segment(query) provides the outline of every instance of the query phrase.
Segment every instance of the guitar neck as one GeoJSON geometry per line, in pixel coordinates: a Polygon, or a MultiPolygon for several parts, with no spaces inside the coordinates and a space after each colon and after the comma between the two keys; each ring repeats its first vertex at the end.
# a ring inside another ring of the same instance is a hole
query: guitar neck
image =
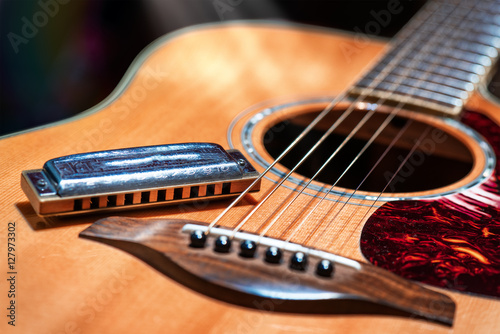
{"type": "Polygon", "coordinates": [[[488,76],[497,58],[500,47],[500,0],[493,0],[476,3],[472,1],[445,1],[439,0],[430,2],[417,14],[397,36],[391,49],[351,90],[351,96],[356,97],[363,96],[365,100],[378,101],[383,100],[388,103],[447,116],[455,117],[459,115],[463,107],[476,89],[488,76]]]}

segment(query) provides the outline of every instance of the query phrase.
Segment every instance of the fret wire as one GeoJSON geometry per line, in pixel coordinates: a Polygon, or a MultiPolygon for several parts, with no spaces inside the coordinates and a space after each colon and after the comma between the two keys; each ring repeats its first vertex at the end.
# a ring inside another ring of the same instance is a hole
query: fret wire
{"type": "MultiPolygon", "coordinates": [[[[430,92],[440,94],[451,97],[462,99],[467,98],[470,92],[464,89],[459,89],[451,87],[430,81],[417,78],[411,78],[399,76],[395,77],[393,76],[389,76],[386,81],[377,85],[376,88],[378,90],[388,90],[387,85],[388,86],[397,81],[398,83],[399,81],[404,90],[407,87],[413,87],[417,84],[422,82],[426,85],[417,88],[425,92],[430,92]]],[[[357,86],[366,86],[366,84],[372,80],[362,80],[357,86]]]]}
{"type": "Polygon", "coordinates": [[[483,24],[476,22],[478,21],[469,20],[465,19],[466,24],[464,28],[464,33],[471,32],[477,33],[488,36],[492,36],[497,37],[498,35],[498,27],[493,25],[487,24],[483,24]]]}
{"type": "MultiPolygon", "coordinates": [[[[431,77],[425,81],[433,83],[450,87],[460,90],[466,91],[470,91],[474,90],[474,86],[471,82],[463,80],[457,79],[453,80],[449,80],[449,77],[442,75],[438,73],[433,73],[431,77]]],[[[412,69],[408,74],[407,77],[413,79],[419,79],[424,72],[416,69],[412,69]]],[[[391,71],[387,79],[389,82],[393,82],[397,79],[394,78],[401,76],[399,71],[391,71]]],[[[373,79],[372,73],[371,71],[362,82],[366,79],[373,79]]]]}
{"type": "MultiPolygon", "coordinates": [[[[450,104],[456,106],[459,100],[460,101],[459,105],[462,106],[463,104],[463,100],[468,96],[461,97],[463,98],[451,96],[441,93],[434,92],[430,90],[424,89],[423,87],[419,87],[413,90],[412,91],[413,86],[408,86],[401,84],[394,92],[395,94],[404,95],[411,95],[412,98],[418,97],[423,98],[434,101],[439,103],[440,102],[446,104],[450,104]]],[[[384,89],[380,89],[380,91],[388,91],[389,87],[384,89]]]]}
{"type": "MultiPolygon", "coordinates": [[[[451,65],[447,63],[440,64],[441,67],[447,67],[451,70],[461,70],[466,73],[473,74],[477,74],[478,71],[481,75],[485,72],[484,67],[476,66],[476,73],[472,72],[468,72],[462,62],[462,68],[456,68],[457,62],[452,63],[451,65]]],[[[420,68],[424,71],[429,71],[428,67],[431,60],[427,58],[421,62],[418,66],[420,68]]],[[[415,98],[421,98],[422,95],[427,96],[428,94],[421,89],[416,91],[415,98]]],[[[448,98],[442,93],[443,97],[440,97],[435,94],[433,96],[435,100],[443,101],[448,98]]],[[[405,60],[402,65],[406,65],[405,67],[412,67],[408,65],[409,61],[405,60]]],[[[464,99],[468,97],[467,91],[464,91],[465,93],[462,99],[464,99]]],[[[357,87],[363,87],[362,82],[358,82],[357,87]]],[[[450,106],[456,106],[456,103],[454,103],[450,106]]],[[[400,91],[404,91],[404,88],[401,88],[400,91]]],[[[439,91],[442,91],[442,88],[438,88],[439,91]]],[[[414,104],[416,103],[411,102],[414,104]]]]}
{"type": "MultiPolygon", "coordinates": [[[[445,66],[450,67],[450,73],[458,71],[469,72],[483,76],[492,63],[492,59],[498,54],[497,50],[488,45],[483,45],[484,50],[488,51],[489,55],[475,56],[476,50],[472,52],[466,50],[458,51],[454,48],[455,52],[446,51],[446,61],[448,62],[445,66]],[[449,63],[449,58],[457,59],[454,63],[449,63]]],[[[473,35],[480,35],[479,41],[490,43],[495,40],[496,36],[500,31],[500,29],[496,29],[495,24],[486,24],[473,20],[480,12],[477,10],[471,10],[463,20],[459,28],[453,26],[453,30],[457,30],[461,33],[453,32],[458,35],[466,35],[469,39],[472,31],[473,35]],[[489,37],[488,34],[494,34],[489,37]]],[[[445,90],[441,89],[437,91],[445,95],[449,95],[465,99],[469,98],[470,86],[462,93],[451,90],[445,90]]],[[[418,68],[428,72],[426,66],[430,62],[434,63],[436,55],[432,50],[428,57],[422,64],[418,64],[418,68]]],[[[451,29],[449,26],[433,23],[429,23],[427,29],[439,29],[439,33],[447,32],[451,29]]],[[[384,57],[380,63],[383,67],[384,65],[391,62],[394,55],[399,51],[396,47],[384,57]]],[[[464,46],[463,40],[465,36],[457,36],[453,46],[464,46]]],[[[370,75],[367,75],[359,81],[357,85],[362,87],[370,81],[370,75]]],[[[452,8],[449,5],[445,10],[437,11],[435,15],[442,17],[452,8]]],[[[446,97],[440,98],[435,93],[432,97],[436,100],[442,101],[447,99],[446,97]]],[[[425,92],[421,92],[414,97],[419,98],[429,95],[425,92]]],[[[376,67],[370,73],[376,72],[380,70],[380,66],[376,67]]],[[[454,77],[464,77],[463,73],[457,73],[454,77]]],[[[414,43],[415,37],[406,42],[407,43],[414,43]]],[[[480,82],[479,78],[474,78],[473,83],[480,82]]],[[[464,13],[465,9],[459,8],[458,11],[464,13]]],[[[426,36],[417,36],[417,38],[423,39],[426,36]]],[[[445,72],[439,69],[437,74],[445,72]]],[[[474,41],[475,45],[482,45],[474,41]]],[[[465,76],[472,76],[467,73],[465,76]]],[[[452,103],[453,107],[457,103],[452,103]]],[[[427,81],[433,81],[432,78],[427,81]]],[[[489,20],[495,22],[494,20],[489,20]]]]}
{"type": "MultiPolygon", "coordinates": [[[[455,69],[461,70],[465,72],[471,72],[480,75],[484,75],[485,71],[484,67],[478,64],[472,64],[462,60],[453,60],[452,64],[448,63],[446,65],[442,62],[442,66],[446,66],[450,68],[455,69]]],[[[445,62],[446,61],[451,61],[448,59],[437,57],[431,54],[422,59],[426,63],[433,63],[437,61],[445,62]]]]}
{"type": "MultiPolygon", "coordinates": [[[[459,106],[463,106],[464,103],[462,98],[454,97],[439,93],[429,91],[420,87],[412,92],[412,99],[407,102],[412,105],[417,103],[422,99],[431,100],[443,106],[449,105],[451,107],[459,106]]],[[[399,100],[401,96],[409,95],[412,87],[403,85],[399,85],[401,86],[391,91],[394,93],[393,98],[389,101],[399,100]]],[[[373,91],[372,97],[376,97],[392,89],[383,87],[373,91]]],[[[361,87],[353,91],[357,96],[361,93],[366,94],[366,90],[362,87],[361,87]]]]}
{"type": "MultiPolygon", "coordinates": [[[[410,90],[414,88],[419,83],[419,87],[414,92],[417,96],[433,98],[433,99],[445,101],[445,100],[450,98],[454,99],[463,100],[469,96],[470,92],[464,91],[453,90],[451,88],[430,83],[425,80],[414,80],[413,84],[406,79],[400,83],[399,88],[394,91],[398,93],[410,94],[410,90]],[[434,98],[432,97],[437,96],[434,98]]],[[[377,86],[377,90],[387,90],[391,89],[390,83],[382,83],[377,86]]]]}
{"type": "MultiPolygon", "coordinates": [[[[465,62],[471,64],[476,64],[482,66],[487,67],[491,66],[492,62],[491,58],[485,55],[480,54],[472,52],[462,50],[458,50],[454,47],[453,51],[447,50],[443,56],[445,56],[449,59],[453,59],[465,62]]],[[[435,51],[431,51],[430,55],[436,56],[435,51]]]]}
{"type": "MultiPolygon", "coordinates": [[[[433,72],[446,77],[453,77],[459,80],[474,83],[480,82],[478,75],[472,72],[468,72],[459,70],[455,70],[451,68],[447,67],[440,67],[436,69],[433,72]]],[[[428,64],[420,63],[420,66],[411,68],[413,70],[420,72],[427,72],[427,67],[424,67],[428,64]]],[[[400,65],[402,66],[398,66],[394,71],[402,71],[408,69],[405,63],[400,65]]],[[[385,64],[381,63],[375,67],[373,71],[378,71],[380,66],[385,66],[385,64]]]]}
{"type": "MultiPolygon", "coordinates": [[[[497,53],[496,49],[491,47],[487,47],[483,45],[478,43],[473,43],[479,47],[474,48],[464,49],[459,48],[459,45],[465,46],[463,44],[464,38],[462,37],[458,38],[455,38],[454,41],[455,42],[453,52],[451,50],[445,55],[450,58],[461,60],[474,64],[481,64],[486,66],[491,62],[491,58],[496,57],[497,53]],[[480,58],[487,58],[489,62],[488,61],[486,65],[481,63],[485,61],[480,58]],[[471,58],[479,58],[479,60],[471,60],[471,58]]],[[[428,55],[435,55],[437,51],[431,50],[428,55]]],[[[390,58],[389,53],[385,58],[390,58]]]]}
{"type": "MultiPolygon", "coordinates": [[[[453,70],[460,71],[470,74],[483,75],[469,68],[469,66],[454,67],[449,64],[441,64],[441,66],[443,66],[449,69],[453,70]]],[[[422,59],[422,61],[418,64],[416,64],[418,69],[420,69],[425,72],[428,71],[428,66],[432,64],[432,61],[428,61],[433,59],[428,57],[427,57],[422,59]]],[[[405,60],[401,62],[401,66],[408,67],[409,60],[405,60]]],[[[382,64],[385,65],[388,63],[384,61],[382,64]]],[[[458,63],[453,63],[456,64],[458,63]]],[[[465,64],[460,64],[463,65],[465,64]]]]}
{"type": "Polygon", "coordinates": [[[455,47],[459,50],[465,51],[482,55],[484,55],[491,58],[496,58],[498,55],[498,51],[494,47],[487,45],[482,44],[472,41],[467,41],[464,39],[460,39],[455,45],[455,47]]]}
{"type": "MultiPolygon", "coordinates": [[[[455,105],[453,101],[461,101],[468,96],[465,96],[466,92],[464,93],[464,97],[451,96],[443,93],[435,92],[424,87],[420,86],[414,90],[415,86],[407,85],[402,82],[399,85],[396,89],[392,89],[392,83],[385,82],[376,86],[376,92],[383,92],[392,91],[398,95],[407,95],[411,94],[411,98],[421,98],[430,99],[437,102],[441,102],[446,104],[451,102],[451,104],[455,105]]],[[[420,79],[421,83],[425,83],[426,82],[420,79]]],[[[412,103],[411,99],[408,103],[412,103]]],[[[359,91],[363,91],[364,86],[363,88],[359,91]]]]}
{"type": "Polygon", "coordinates": [[[477,43],[488,46],[493,46],[496,50],[500,49],[500,38],[496,37],[487,36],[480,34],[471,32],[471,34],[464,36],[464,40],[477,43]]]}
{"type": "MultiPolygon", "coordinates": [[[[415,98],[408,102],[408,105],[425,109],[434,110],[442,110],[443,108],[447,109],[447,113],[454,115],[458,113],[458,112],[464,105],[462,101],[458,99],[450,98],[447,100],[443,99],[443,95],[439,95],[439,100],[430,100],[422,98],[415,98]]],[[[399,102],[403,98],[407,97],[407,94],[395,92],[394,91],[391,97],[391,102],[399,102]]],[[[382,98],[388,92],[382,91],[374,91],[369,97],[376,98],[382,98]]],[[[358,89],[357,92],[363,93],[364,89],[358,89]]],[[[446,111],[441,111],[444,113],[446,111]]]]}
{"type": "MultiPolygon", "coordinates": [[[[432,59],[433,60],[437,58],[445,61],[450,59],[455,59],[456,61],[454,68],[461,69],[459,70],[470,72],[477,73],[479,68],[484,65],[476,62],[472,62],[466,59],[462,59],[458,58],[454,55],[445,53],[440,57],[437,56],[435,52],[431,51],[426,56],[422,61],[427,62],[432,59]],[[448,58],[444,58],[445,55],[448,58]]],[[[385,58],[381,60],[381,63],[386,64],[392,60],[389,58],[385,58]]],[[[449,52],[448,50],[444,52],[449,52]]],[[[414,51],[417,52],[417,50],[414,51]]]]}

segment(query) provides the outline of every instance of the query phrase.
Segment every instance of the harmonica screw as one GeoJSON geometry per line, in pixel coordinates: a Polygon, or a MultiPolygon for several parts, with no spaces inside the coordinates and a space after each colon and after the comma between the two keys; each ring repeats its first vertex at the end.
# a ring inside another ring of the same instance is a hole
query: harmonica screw
{"type": "Polygon", "coordinates": [[[39,181],[38,179],[36,186],[37,184],[37,187],[41,190],[43,190],[47,188],[47,182],[45,180],[41,179],[39,181]]]}
{"type": "Polygon", "coordinates": [[[244,159],[240,159],[237,161],[240,166],[245,166],[246,164],[245,160],[244,159]]]}

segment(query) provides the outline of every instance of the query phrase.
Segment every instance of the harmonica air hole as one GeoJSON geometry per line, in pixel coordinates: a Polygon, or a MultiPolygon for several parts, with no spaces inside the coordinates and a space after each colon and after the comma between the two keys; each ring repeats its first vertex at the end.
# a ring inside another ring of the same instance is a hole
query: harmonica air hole
{"type": "Polygon", "coordinates": [[[174,191],[174,195],[173,199],[175,200],[179,200],[182,199],[183,188],[175,188],[174,191]]]}
{"type": "Polygon", "coordinates": [[[125,194],[125,200],[124,205],[132,205],[133,203],[133,195],[135,194],[131,193],[127,193],[129,194],[125,194]]]}
{"type": "Polygon", "coordinates": [[[166,199],[166,191],[164,188],[163,190],[159,190],[158,192],[157,201],[160,202],[165,201],[166,199]]]}
{"type": "Polygon", "coordinates": [[[190,198],[195,198],[199,197],[199,186],[192,186],[190,190],[190,198]]]}
{"type": "Polygon", "coordinates": [[[141,203],[149,203],[150,201],[150,192],[148,191],[144,192],[142,192],[141,195],[141,203]]]}
{"type": "Polygon", "coordinates": [[[90,202],[90,209],[98,209],[99,207],[99,197],[91,197],[90,202]]]}
{"type": "Polygon", "coordinates": [[[207,185],[206,196],[214,196],[215,194],[215,185],[213,184],[209,184],[211,185],[207,185]]]}
{"type": "Polygon", "coordinates": [[[111,195],[107,197],[107,207],[113,207],[117,206],[117,196],[115,195],[111,195]]]}
{"type": "Polygon", "coordinates": [[[78,199],[74,200],[74,211],[81,211],[82,209],[82,199],[78,199]]]}
{"type": "Polygon", "coordinates": [[[232,183],[223,183],[222,188],[222,194],[230,194],[231,184],[232,183]]]}

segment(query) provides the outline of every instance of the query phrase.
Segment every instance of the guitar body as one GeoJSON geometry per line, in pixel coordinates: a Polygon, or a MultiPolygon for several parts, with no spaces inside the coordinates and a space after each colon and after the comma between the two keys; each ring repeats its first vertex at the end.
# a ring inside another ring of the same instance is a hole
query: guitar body
{"type": "MultiPolygon", "coordinates": [[[[51,158],[83,152],[140,146],[188,142],[213,142],[229,148],[229,128],[240,113],[260,103],[272,104],[273,99],[295,100],[310,96],[334,96],[345,89],[382,55],[387,45],[384,40],[372,40],[338,32],[269,24],[241,24],[203,27],[169,35],[150,46],[139,56],[115,91],[99,105],[72,120],[5,138],[0,141],[0,162],[2,166],[1,235],[2,245],[6,245],[9,223],[15,223],[16,318],[15,327],[8,325],[5,315],[0,326],[10,333],[315,333],[399,333],[403,332],[440,333],[492,333],[498,330],[500,315],[500,299],[435,288],[451,297],[457,304],[454,325],[449,327],[419,319],[381,315],[352,314],[312,315],[270,313],[267,303],[252,309],[231,305],[202,295],[159,273],[141,261],[124,252],[78,237],[82,230],[106,214],[43,218],[36,215],[19,185],[21,171],[40,167],[51,158]]],[[[374,207],[349,204],[328,232],[337,242],[325,237],[315,247],[366,262],[360,247],[361,234],[366,221],[384,203],[380,201],[374,207]]],[[[177,218],[211,222],[230,202],[216,202],[127,211],[119,215],[143,218],[177,218]]],[[[275,182],[263,178],[262,192],[248,196],[221,221],[222,225],[233,226],[275,182]]],[[[466,108],[488,118],[493,125],[500,126],[500,107],[478,93],[466,108]]],[[[307,243],[312,226],[305,225],[292,239],[297,243],[307,243]]],[[[251,232],[259,229],[259,217],[263,219],[275,209],[265,207],[247,229],[251,232]]],[[[2,278],[0,300],[3,311],[9,304],[6,281],[2,278]]],[[[279,238],[286,227],[281,225],[269,233],[279,238]]],[[[284,200],[291,192],[287,187],[276,194],[284,200]]],[[[328,213],[329,205],[319,205],[319,216],[328,213]]],[[[299,197],[299,204],[308,205],[313,197],[299,197]]],[[[0,268],[8,268],[5,255],[0,260],[0,268]]],[[[488,233],[499,233],[497,226],[488,233]]],[[[267,154],[261,144],[261,155],[267,154]]],[[[239,132],[237,124],[232,133],[239,132]]]]}

